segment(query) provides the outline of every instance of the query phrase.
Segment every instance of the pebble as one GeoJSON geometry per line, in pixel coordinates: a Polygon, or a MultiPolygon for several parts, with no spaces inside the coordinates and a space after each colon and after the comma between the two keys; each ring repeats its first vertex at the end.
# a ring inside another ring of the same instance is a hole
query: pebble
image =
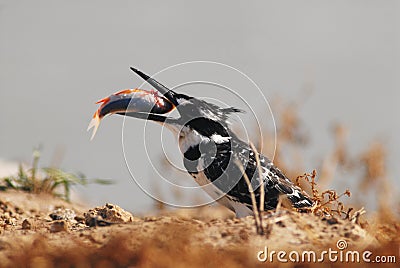
{"type": "Polygon", "coordinates": [[[53,233],[64,231],[68,231],[69,225],[67,221],[63,220],[57,220],[52,223],[50,227],[50,232],[53,233]]]}
{"type": "Polygon", "coordinates": [[[32,225],[28,219],[25,219],[22,223],[22,229],[27,230],[31,229],[32,225]]]}
{"type": "Polygon", "coordinates": [[[119,207],[119,206],[108,203],[106,205],[101,207],[97,207],[88,211],[88,212],[84,213],[85,223],[89,226],[106,226],[115,223],[126,223],[134,221],[134,216],[130,213],[119,207]]]}
{"type": "Polygon", "coordinates": [[[74,210],[68,209],[59,208],[50,213],[49,215],[52,220],[64,220],[71,221],[75,219],[76,214],[74,210]]]}

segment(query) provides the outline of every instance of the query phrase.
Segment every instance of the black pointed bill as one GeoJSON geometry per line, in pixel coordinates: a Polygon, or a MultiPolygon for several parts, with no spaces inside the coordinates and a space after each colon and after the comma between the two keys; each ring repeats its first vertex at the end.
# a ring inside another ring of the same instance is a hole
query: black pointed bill
{"type": "Polygon", "coordinates": [[[146,74],[139,70],[133,67],[130,67],[131,70],[138,75],[147,82],[160,92],[162,94],[172,103],[176,106],[178,106],[177,100],[176,99],[174,95],[175,93],[171,90],[156,80],[152,78],[146,74]]]}

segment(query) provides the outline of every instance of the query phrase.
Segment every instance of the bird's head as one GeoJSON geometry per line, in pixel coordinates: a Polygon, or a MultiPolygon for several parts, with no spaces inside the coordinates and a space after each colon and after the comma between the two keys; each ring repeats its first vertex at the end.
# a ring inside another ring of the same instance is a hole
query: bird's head
{"type": "Polygon", "coordinates": [[[153,86],[158,91],[128,90],[120,91],[100,101],[102,105],[96,113],[89,127],[93,126],[97,127],[102,117],[109,114],[116,114],[128,116],[162,123],[175,132],[180,132],[183,128],[187,129],[194,130],[201,135],[209,138],[216,134],[219,137],[230,137],[229,130],[228,118],[231,113],[241,112],[241,110],[232,107],[226,108],[218,107],[220,106],[187,95],[178,93],[168,88],[146,74],[132,67],[131,70],[153,86]],[[180,117],[176,118],[160,115],[171,111],[174,109],[178,111],[180,117]],[[102,116],[96,119],[96,114],[102,116]],[[147,102],[142,101],[146,98],[147,102]]]}

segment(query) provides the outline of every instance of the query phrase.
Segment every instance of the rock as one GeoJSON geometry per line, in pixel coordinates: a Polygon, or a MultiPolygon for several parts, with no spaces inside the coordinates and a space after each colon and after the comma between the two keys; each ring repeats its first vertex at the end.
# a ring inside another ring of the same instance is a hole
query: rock
{"type": "Polygon", "coordinates": [[[325,221],[330,225],[338,224],[339,222],[337,218],[333,217],[331,218],[324,218],[321,220],[325,221]]]}
{"type": "Polygon", "coordinates": [[[74,219],[79,223],[85,223],[85,217],[77,215],[77,217],[76,215],[74,219]]]}
{"type": "Polygon", "coordinates": [[[6,218],[4,222],[5,222],[5,224],[13,226],[16,226],[17,225],[16,220],[15,218],[9,217],[10,218],[6,218]]]}
{"type": "Polygon", "coordinates": [[[133,222],[134,218],[132,214],[128,212],[116,205],[106,203],[106,205],[101,207],[97,207],[93,209],[91,209],[86,213],[84,213],[85,223],[89,226],[106,226],[115,223],[126,223],[133,222]]]}
{"type": "Polygon", "coordinates": [[[59,208],[55,210],[50,214],[49,215],[52,220],[65,220],[70,221],[74,220],[74,219],[76,215],[77,214],[73,211],[75,210],[59,208]]]}
{"type": "Polygon", "coordinates": [[[53,233],[64,231],[68,231],[69,227],[69,225],[67,221],[63,220],[59,220],[52,222],[52,223],[50,227],[50,232],[53,233]]]}
{"type": "Polygon", "coordinates": [[[23,209],[19,207],[15,207],[15,212],[19,214],[23,214],[24,212],[24,210],[23,209]]]}
{"type": "Polygon", "coordinates": [[[90,216],[86,219],[85,220],[85,224],[90,227],[99,226],[108,226],[114,223],[103,220],[100,216],[90,216]]]}
{"type": "Polygon", "coordinates": [[[31,229],[32,225],[28,219],[25,219],[22,223],[22,229],[27,230],[31,229]]]}

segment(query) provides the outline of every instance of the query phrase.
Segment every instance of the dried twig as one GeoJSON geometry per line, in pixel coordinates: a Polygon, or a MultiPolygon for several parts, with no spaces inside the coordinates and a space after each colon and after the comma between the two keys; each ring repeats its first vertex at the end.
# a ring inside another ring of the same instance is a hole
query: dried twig
{"type": "Polygon", "coordinates": [[[250,145],[252,150],[255,155],[255,158],[258,170],[259,177],[260,183],[260,203],[259,208],[260,212],[263,212],[264,210],[265,190],[264,189],[264,181],[262,177],[262,170],[259,157],[259,154],[257,150],[252,142],[249,142],[250,145]]]}
{"type": "Polygon", "coordinates": [[[359,224],[359,220],[360,216],[366,213],[365,209],[364,208],[363,206],[362,208],[354,213],[350,220],[350,221],[354,223],[359,224]]]}
{"type": "MultiPolygon", "coordinates": [[[[260,225],[262,228],[263,224],[262,214],[264,211],[265,190],[264,188],[264,180],[262,176],[263,173],[262,170],[259,157],[259,154],[257,150],[252,142],[249,142],[250,145],[253,152],[254,153],[257,166],[260,184],[260,200],[259,209],[260,225]]],[[[270,232],[271,232],[269,224],[267,222],[267,224],[266,228],[268,236],[270,232]]]]}
{"type": "Polygon", "coordinates": [[[239,168],[240,169],[247,184],[250,195],[251,195],[252,207],[255,219],[256,229],[256,230],[259,235],[263,235],[263,227],[262,227],[259,215],[259,213],[255,196],[253,188],[249,179],[241,162],[237,159],[235,159],[235,162],[236,164],[239,168]]]}
{"type": "Polygon", "coordinates": [[[351,196],[351,192],[348,190],[339,195],[335,190],[326,190],[321,193],[318,191],[316,181],[315,183],[316,173],[315,169],[311,174],[306,173],[296,178],[296,182],[297,186],[300,186],[300,179],[303,179],[311,185],[312,194],[312,198],[315,204],[312,208],[309,209],[310,212],[316,215],[320,215],[327,216],[325,215],[333,216],[333,212],[334,213],[338,214],[341,218],[344,214],[346,220],[350,218],[349,214],[352,209],[348,209],[347,213],[345,212],[345,208],[343,203],[338,200],[345,195],[349,197],[351,196]],[[333,209],[334,204],[336,207],[336,209],[333,209]]]}

